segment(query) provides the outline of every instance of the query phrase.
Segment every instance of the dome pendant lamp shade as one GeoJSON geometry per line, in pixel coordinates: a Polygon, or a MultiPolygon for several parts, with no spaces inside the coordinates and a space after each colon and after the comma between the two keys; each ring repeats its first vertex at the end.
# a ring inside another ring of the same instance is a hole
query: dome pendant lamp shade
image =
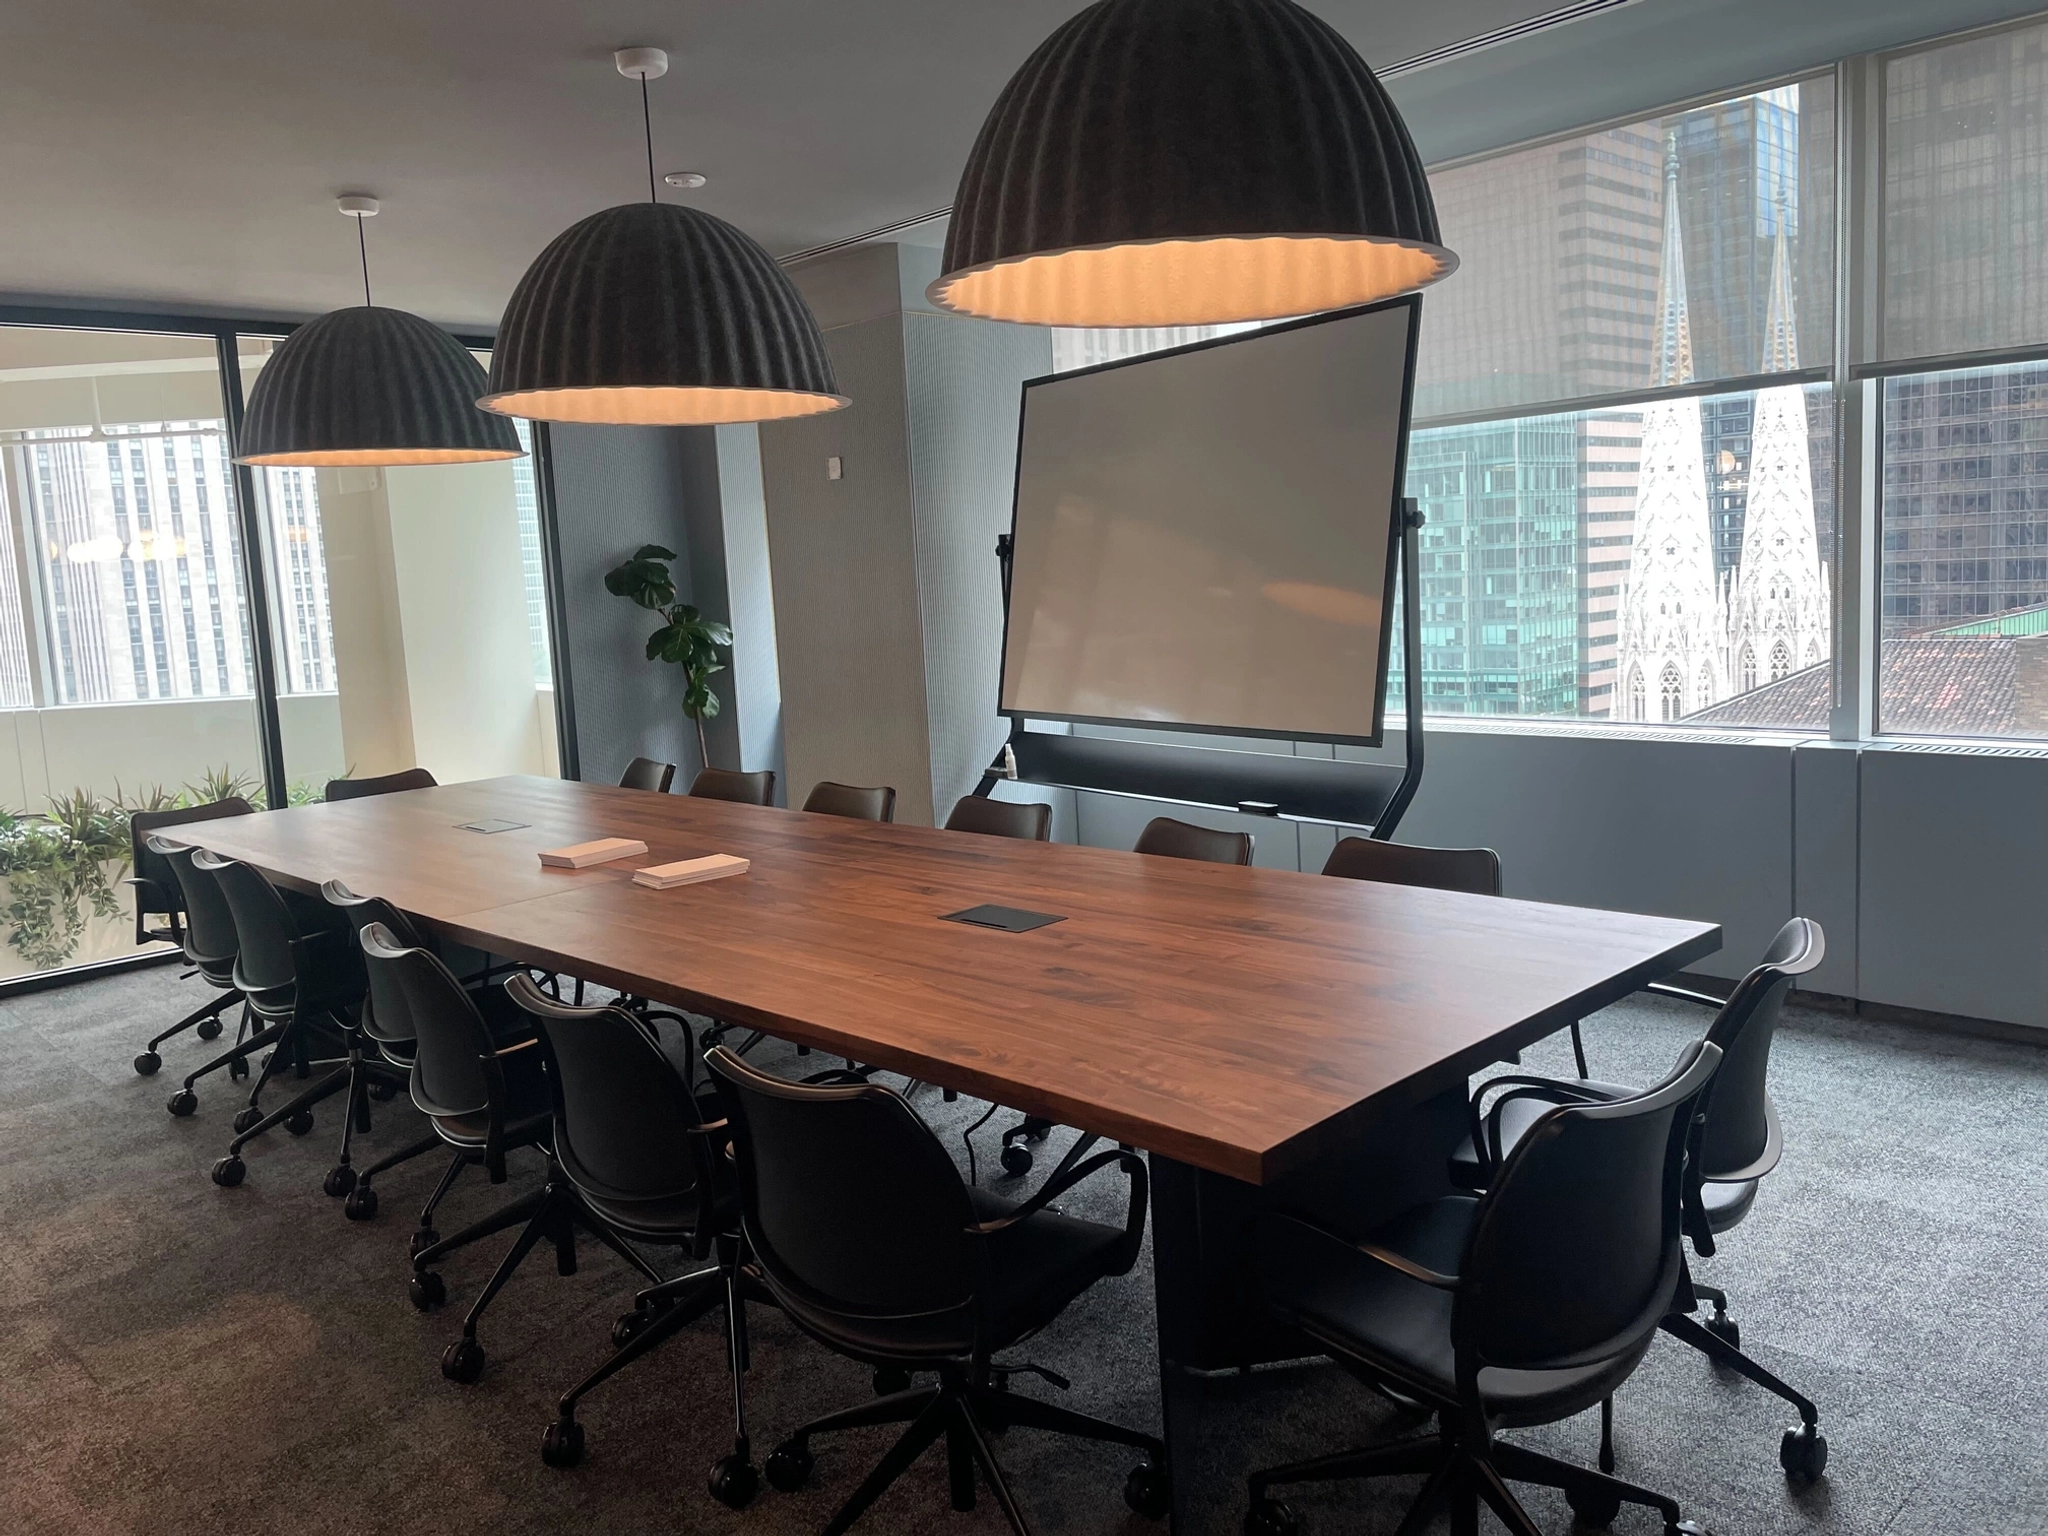
{"type": "Polygon", "coordinates": [[[613,207],[583,220],[558,236],[529,267],[508,303],[494,345],[487,392],[477,404],[507,415],[563,422],[634,424],[712,424],[781,419],[832,411],[850,403],[839,389],[816,321],[790,279],[762,247],[736,227],[699,209],[650,201],[613,207]]]}
{"type": "Polygon", "coordinates": [[[1341,34],[1292,0],[1100,0],[1053,32],[1012,78],[986,120],[961,177],[932,302],[961,314],[1035,324],[1082,327],[1182,326],[1280,318],[1354,305],[1424,286],[1454,271],[1457,258],[1443,245],[1424,169],[1401,117],[1375,76],[1341,34]]]}
{"type": "Polygon", "coordinates": [[[406,311],[365,305],[332,312],[295,330],[263,366],[250,392],[239,439],[238,462],[261,466],[389,466],[463,463],[517,458],[523,453],[511,423],[478,410],[475,401],[486,375],[474,357],[450,334],[406,311]]]}

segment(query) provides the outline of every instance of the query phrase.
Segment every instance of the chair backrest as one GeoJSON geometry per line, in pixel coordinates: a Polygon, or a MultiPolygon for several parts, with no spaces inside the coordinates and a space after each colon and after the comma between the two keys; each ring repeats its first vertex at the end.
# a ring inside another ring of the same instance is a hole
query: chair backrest
{"type": "Polygon", "coordinates": [[[900,1096],[881,1085],[822,1086],[791,1083],[763,1074],[720,1045],[705,1057],[721,1085],[731,1125],[741,1211],[750,1244],[772,1283],[818,1309],[854,1317],[928,1313],[969,1306],[974,1301],[974,1242],[966,1230],[977,1219],[960,1175],[939,1140],[900,1096]]]}
{"type": "Polygon", "coordinates": [[[181,915],[185,910],[181,886],[168,858],[152,849],[152,838],[163,828],[252,813],[254,808],[242,797],[229,797],[203,805],[153,811],[136,811],[130,816],[131,866],[136,883],[133,892],[139,934],[144,914],[181,915]]]}
{"type": "Polygon", "coordinates": [[[1346,837],[1336,844],[1321,871],[1324,875],[1376,882],[1495,896],[1500,895],[1500,861],[1496,852],[1487,848],[1458,849],[1407,845],[1358,837],[1346,837]]]}
{"type": "Polygon", "coordinates": [[[262,873],[251,866],[201,850],[193,855],[193,868],[212,874],[231,914],[237,940],[236,979],[246,992],[269,992],[292,986],[298,981],[294,945],[300,936],[299,928],[281,893],[262,873]]]}
{"type": "Polygon", "coordinates": [[[714,799],[752,805],[768,806],[773,804],[775,777],[774,771],[740,772],[711,768],[698,772],[687,793],[693,797],[714,799]]]}
{"type": "Polygon", "coordinates": [[[896,797],[896,790],[890,786],[868,787],[853,786],[822,780],[811,791],[803,806],[804,811],[883,823],[893,822],[896,797]]]}
{"type": "Polygon", "coordinates": [[[1134,845],[1134,852],[1219,864],[1250,865],[1253,855],[1254,839],[1251,834],[1213,830],[1161,816],[1149,822],[1134,845]]]}
{"type": "Polygon", "coordinates": [[[666,794],[670,791],[676,771],[676,765],[637,755],[629,764],[619,780],[619,787],[666,794]]]}
{"type": "Polygon", "coordinates": [[[371,778],[359,779],[347,777],[330,780],[326,785],[325,798],[331,802],[437,786],[437,781],[428,770],[417,767],[371,778]]]}
{"type": "Polygon", "coordinates": [[[554,1098],[554,1151],[572,1182],[595,1198],[617,1203],[663,1200],[698,1190],[717,1177],[709,1139],[698,1133],[708,1120],[677,1067],[662,1050],[651,1026],[619,1006],[573,1007],[549,998],[522,972],[506,982],[507,995],[539,1022],[549,1048],[549,1079],[554,1098]]]}
{"type": "Polygon", "coordinates": [[[1616,1101],[1558,1106],[1546,1112],[1516,1143],[1482,1200],[1462,1263],[1451,1323],[1462,1390],[1470,1390],[1482,1365],[1541,1371],[1614,1359],[1643,1344],[1666,1311],[1681,1271],[1681,1181],[1696,1104],[1711,1082],[1722,1053],[1708,1041],[1687,1044],[1667,1079],[1642,1093],[1616,1101]]]}
{"type": "Polygon", "coordinates": [[[153,858],[160,859],[171,872],[180,893],[184,915],[183,946],[186,957],[194,964],[216,973],[233,967],[240,947],[233,914],[212,870],[195,864],[197,850],[154,835],[148,844],[153,858]]]}
{"type": "Polygon", "coordinates": [[[989,797],[971,795],[960,798],[944,824],[947,831],[968,832],[1024,840],[1049,841],[1053,809],[1045,803],[1000,801],[989,797]]]}
{"type": "MultiPolygon", "coordinates": [[[[329,880],[322,885],[323,898],[346,916],[361,943],[363,934],[373,925],[381,926],[394,944],[406,949],[429,949],[407,915],[383,898],[359,896],[340,880],[329,880]]],[[[362,1027],[372,1038],[388,1044],[403,1044],[416,1038],[407,1012],[385,1013],[379,1006],[377,991],[373,985],[362,1013],[362,1027]]]]}
{"type": "Polygon", "coordinates": [[[490,1032],[471,997],[441,961],[425,949],[407,945],[386,925],[372,920],[358,931],[357,941],[364,957],[371,1013],[389,1029],[403,1029],[414,1045],[410,1093],[417,1107],[432,1117],[477,1115],[488,1112],[501,1083],[484,1064],[495,1048],[490,1032]]]}
{"type": "Polygon", "coordinates": [[[1770,1053],[1785,997],[1795,978],[1817,967],[1825,955],[1824,935],[1818,922],[1795,916],[1779,930],[1762,961],[1738,983],[1705,1036],[1721,1049],[1724,1058],[1707,1101],[1696,1168],[1703,1180],[1750,1167],[1763,1157],[1771,1137],[1771,1110],[1766,1088],[1770,1053]]]}

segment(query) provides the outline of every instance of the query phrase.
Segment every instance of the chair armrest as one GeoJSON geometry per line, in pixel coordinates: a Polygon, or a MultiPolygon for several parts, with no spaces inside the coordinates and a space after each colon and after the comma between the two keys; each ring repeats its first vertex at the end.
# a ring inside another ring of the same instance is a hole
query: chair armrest
{"type": "Polygon", "coordinates": [[[1782,1129],[1775,1103],[1766,1093],[1765,1104],[1766,1126],[1766,1143],[1761,1153],[1752,1163],[1741,1169],[1709,1176],[1702,1174],[1701,1183],[1738,1184],[1760,1179],[1774,1170],[1782,1156],[1782,1129]]]}
{"type": "Polygon", "coordinates": [[[1606,1103],[1605,1096],[1569,1082],[1525,1074],[1505,1074],[1484,1081],[1468,1102],[1469,1129],[1474,1151],[1484,1173],[1490,1174],[1502,1161],[1502,1150],[1499,1144],[1499,1119],[1502,1107],[1516,1098],[1548,1098],[1554,1103],[1606,1103]],[[1485,1105],[1486,1095],[1498,1089],[1506,1090],[1488,1111],[1485,1105]]]}
{"type": "Polygon", "coordinates": [[[1296,1212],[1277,1212],[1274,1217],[1304,1228],[1330,1241],[1349,1248],[1418,1282],[1442,1290],[1456,1290],[1461,1282],[1459,1277],[1436,1271],[1394,1251],[1375,1244],[1344,1236],[1296,1212]]]}
{"type": "Polygon", "coordinates": [[[1641,990],[1701,1005],[1717,1011],[1726,1005],[1726,999],[1663,982],[1649,982],[1641,990]]]}

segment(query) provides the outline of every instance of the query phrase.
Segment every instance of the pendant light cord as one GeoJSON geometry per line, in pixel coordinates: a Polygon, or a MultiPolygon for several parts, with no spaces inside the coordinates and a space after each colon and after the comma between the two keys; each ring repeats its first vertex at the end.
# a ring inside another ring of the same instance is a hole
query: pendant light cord
{"type": "Polygon", "coordinates": [[[643,127],[645,131],[650,203],[658,201],[651,136],[651,114],[649,106],[647,75],[643,70],[640,75],[643,101],[643,127]]]}
{"type": "Polygon", "coordinates": [[[364,216],[357,216],[354,221],[358,229],[359,243],[359,253],[361,261],[365,299],[365,307],[372,307],[370,279],[367,261],[366,238],[363,227],[365,222],[364,216]]]}

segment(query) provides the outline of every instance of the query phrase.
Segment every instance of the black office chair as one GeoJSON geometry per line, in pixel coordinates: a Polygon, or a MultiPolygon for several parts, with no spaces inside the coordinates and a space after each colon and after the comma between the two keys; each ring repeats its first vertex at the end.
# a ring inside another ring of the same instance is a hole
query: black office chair
{"type": "Polygon", "coordinates": [[[879,1367],[938,1373],[937,1386],[896,1392],[802,1426],[774,1450],[765,1467],[770,1481],[785,1492],[801,1487],[813,1469],[812,1437],[851,1427],[908,1423],[909,1428],[824,1528],[827,1536],[844,1532],[941,1434],[946,1438],[954,1508],[973,1507],[976,1464],[1015,1531],[1027,1529],[989,1446],[988,1433],[1014,1426],[1039,1428],[1142,1449],[1148,1460],[1130,1473],[1124,1496],[1134,1510],[1157,1519],[1169,1503],[1164,1447],[1156,1438],[998,1387],[1010,1374],[992,1358],[1045,1326],[1098,1279],[1130,1272],[1141,1246],[1147,1195],[1145,1164],[1131,1152],[1108,1151],[1080,1160],[1093,1138],[1081,1140],[1033,1197],[1019,1204],[965,1184],[938,1139],[897,1093],[856,1079],[835,1085],[794,1084],[760,1073],[721,1046],[706,1055],[728,1105],[746,1242],[778,1304],[801,1329],[839,1354],[879,1367]],[[1049,1211],[1048,1203],[1098,1171],[1120,1167],[1131,1185],[1128,1215],[1121,1229],[1049,1211]]]}
{"type": "Polygon", "coordinates": [[[253,807],[238,796],[200,806],[133,813],[130,818],[132,876],[123,883],[131,888],[135,920],[135,944],[168,943],[181,947],[192,970],[219,993],[170,1027],[153,1037],[132,1064],[141,1076],[153,1076],[161,1067],[160,1047],[166,1040],[191,1028],[199,1039],[211,1041],[224,1031],[220,1015],[242,998],[232,981],[232,951],[224,956],[193,951],[185,921],[186,902],[168,851],[158,853],[151,844],[164,828],[251,813],[253,807]],[[151,926],[149,918],[163,918],[161,925],[151,926]]]}
{"type": "MultiPolygon", "coordinates": [[[[1605,1402],[1637,1367],[1684,1282],[1681,1183],[1695,1108],[1723,1058],[1712,1042],[1693,1042],[1661,1085],[1620,1101],[1551,1106],[1506,1153],[1487,1194],[1452,1194],[1414,1206],[1359,1241],[1321,1228],[1300,1215],[1275,1213],[1261,1221],[1258,1258],[1268,1306],[1364,1378],[1390,1387],[1438,1413],[1438,1431],[1257,1472],[1250,1476],[1246,1536],[1289,1536],[1300,1527],[1293,1510],[1270,1495],[1275,1485],[1418,1474],[1428,1479],[1399,1529],[1419,1533],[1447,1502],[1453,1531],[1476,1536],[1481,1499],[1515,1536],[1541,1536],[1507,1484],[1509,1480],[1562,1489],[1575,1513],[1603,1524],[1624,1501],[1657,1509],[1668,1536],[1696,1531],[1670,1498],[1494,1437],[1497,1429],[1553,1423],[1605,1402]]],[[[1484,1123],[1489,1139],[1501,1130],[1498,1103],[1484,1123]]]]}
{"type": "Polygon", "coordinates": [[[1133,851],[1138,853],[1220,864],[1249,865],[1253,857],[1254,839],[1251,834],[1213,830],[1165,817],[1158,817],[1149,822],[1136,841],[1133,851]]]}
{"type": "Polygon", "coordinates": [[[944,830],[998,836],[1022,840],[1049,841],[1051,832],[1052,808],[1045,803],[1000,801],[987,797],[970,795],[961,798],[955,805],[945,824],[944,830]]]}
{"type": "MultiPolygon", "coordinates": [[[[1142,831],[1132,851],[1142,854],[1229,865],[1250,865],[1255,842],[1252,834],[1218,831],[1163,817],[1152,819],[1142,831]]],[[[1002,1133],[999,1154],[1000,1165],[1007,1174],[1018,1178],[1029,1172],[1035,1160],[1029,1144],[1045,1141],[1055,1123],[1042,1117],[1027,1115],[1002,1133]]]]}
{"type": "MultiPolygon", "coordinates": [[[[1777,933],[1762,961],[1741,980],[1724,1003],[1701,994],[1679,994],[1719,1010],[1704,1039],[1723,1051],[1723,1064],[1703,1105],[1700,1144],[1685,1173],[1686,1234],[1697,1256],[1713,1256],[1718,1235],[1741,1223],[1753,1206],[1761,1179],[1775,1168],[1782,1153],[1782,1134],[1777,1110],[1767,1091],[1769,1057],[1785,998],[1795,978],[1813,970],[1824,959],[1824,931],[1811,919],[1793,918],[1777,933]]],[[[1726,1293],[1693,1281],[1680,1295],[1681,1304],[1662,1321],[1665,1331],[1793,1405],[1802,1419],[1781,1436],[1780,1465],[1796,1482],[1818,1479],[1827,1465],[1827,1440],[1818,1430],[1816,1404],[1741,1351],[1739,1326],[1727,1313],[1726,1293]],[[1691,1316],[1700,1300],[1712,1304],[1716,1315],[1703,1323],[1691,1316]]],[[[1611,1101],[1639,1091],[1626,1085],[1513,1076],[1491,1079],[1486,1088],[1505,1092],[1498,1116],[1503,1148],[1511,1148],[1554,1104],[1611,1101]]],[[[1483,1187],[1494,1159],[1469,1139],[1452,1155],[1451,1178],[1466,1188],[1483,1187]]]]}
{"type": "Polygon", "coordinates": [[[151,852],[171,870],[184,905],[183,925],[185,955],[213,985],[227,988],[244,1003],[235,1045],[189,1073],[167,1102],[168,1112],[179,1118],[195,1113],[199,1102],[193,1088],[199,1079],[225,1066],[232,1081],[244,1079],[249,1075],[248,1058],[274,1041],[281,1030],[261,1027],[251,1034],[252,1012],[235,974],[239,943],[231,912],[213,874],[195,863],[196,850],[158,836],[151,839],[151,852]]]}
{"type": "Polygon", "coordinates": [[[344,777],[328,781],[324,793],[326,801],[333,802],[437,786],[437,780],[427,769],[417,767],[367,779],[344,777]]]}
{"type": "MultiPolygon", "coordinates": [[[[660,1045],[640,1016],[615,1006],[585,1008],[563,1005],[520,975],[506,984],[509,997],[537,1020],[548,1044],[554,1127],[547,1209],[534,1218],[585,1227],[653,1282],[613,1327],[614,1354],[559,1399],[557,1419],[543,1435],[542,1458],[549,1466],[572,1466],[583,1458],[585,1432],[574,1416],[582,1396],[707,1313],[723,1307],[733,1394],[734,1448],[710,1469],[710,1492],[731,1508],[748,1504],[760,1485],[747,1437],[742,1381],[747,1355],[744,1306],[748,1297],[771,1299],[741,1272],[738,1216],[727,1159],[725,1123],[660,1045]],[[628,1244],[678,1246],[699,1262],[716,1254],[716,1262],[665,1281],[628,1244]]],[[[694,1043],[686,1039],[681,1062],[694,1063],[694,1043]]],[[[529,1245],[536,1232],[532,1225],[520,1243],[529,1245]]]]}
{"type": "Polygon", "coordinates": [[[858,787],[822,780],[811,791],[803,806],[804,811],[875,822],[892,823],[894,818],[896,792],[893,787],[858,787]]]}
{"type": "MultiPolygon", "coordinates": [[[[1337,842],[1320,873],[1327,876],[1491,896],[1501,895],[1501,867],[1498,853],[1488,848],[1454,849],[1399,844],[1375,839],[1348,837],[1337,842]]],[[[1589,1076],[1580,1023],[1576,1019],[1568,1026],[1575,1060],[1581,1077],[1589,1076]]]]}
{"type": "Polygon", "coordinates": [[[237,1134],[210,1174],[220,1187],[239,1187],[247,1175],[241,1152],[248,1142],[280,1123],[300,1137],[313,1129],[312,1106],[336,1093],[348,1094],[338,1161],[322,1185],[330,1196],[344,1197],[355,1185],[348,1152],[354,1131],[369,1129],[368,1090],[373,1082],[398,1083],[401,1074],[365,1053],[355,1017],[363,994],[363,972],[347,933],[321,903],[302,898],[290,902],[262,873],[248,865],[200,851],[193,859],[194,867],[212,872],[233,917],[239,948],[234,976],[256,1018],[277,1031],[273,1051],[262,1067],[248,1105],[234,1121],[237,1134]],[[316,1060],[337,1064],[277,1110],[265,1114],[258,1105],[269,1078],[287,1065],[303,1080],[316,1060]]]}
{"type": "MultiPolygon", "coordinates": [[[[347,918],[358,940],[372,924],[381,924],[403,947],[425,949],[441,957],[438,947],[415,929],[409,917],[383,898],[359,896],[338,879],[323,883],[322,897],[347,918]]],[[[357,1021],[363,1034],[392,1068],[410,1077],[416,1058],[416,1043],[410,1014],[387,991],[386,1010],[379,1012],[376,988],[367,990],[357,1021]]],[[[532,1040],[535,1032],[530,1020],[491,981],[523,968],[511,964],[490,966],[460,979],[500,1048],[532,1040]]],[[[361,1169],[344,1202],[344,1215],[353,1222],[374,1219],[379,1198],[372,1180],[396,1166],[446,1145],[444,1137],[431,1132],[361,1169]]],[[[440,1239],[433,1224],[436,1208],[464,1169],[481,1159],[458,1149],[421,1212],[408,1250],[415,1254],[440,1239]]],[[[373,1082],[369,1091],[373,1100],[391,1097],[388,1085],[373,1082]]]]}
{"type": "Polygon", "coordinates": [[[677,768],[673,763],[661,762],[637,755],[629,764],[619,780],[619,787],[665,794],[670,791],[677,768]]]}
{"type": "Polygon", "coordinates": [[[706,767],[697,774],[688,791],[690,797],[713,799],[751,805],[768,806],[773,804],[775,777],[774,771],[739,772],[706,767]]]}

